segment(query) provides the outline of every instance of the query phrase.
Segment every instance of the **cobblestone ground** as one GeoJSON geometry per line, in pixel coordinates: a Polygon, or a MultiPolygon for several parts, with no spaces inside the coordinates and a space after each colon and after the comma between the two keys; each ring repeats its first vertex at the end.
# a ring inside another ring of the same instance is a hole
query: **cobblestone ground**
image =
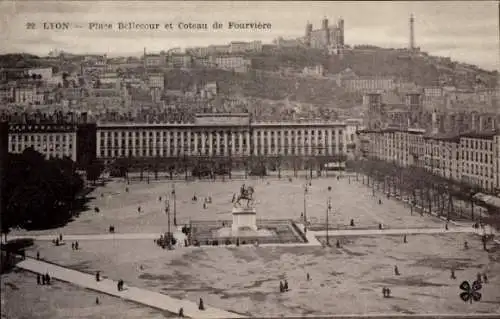
{"type": "Polygon", "coordinates": [[[49,286],[40,286],[36,284],[36,275],[25,271],[14,271],[1,276],[2,287],[1,292],[2,305],[1,310],[3,318],[35,318],[58,319],[93,318],[125,319],[130,318],[150,318],[155,319],[176,317],[166,312],[159,311],[113,297],[80,288],[64,282],[55,281],[49,286]],[[96,304],[96,298],[99,298],[99,304],[96,304]]]}
{"type": "Polygon", "coordinates": [[[69,247],[55,247],[47,242],[39,242],[32,252],[39,250],[43,258],[84,271],[101,270],[105,276],[124,279],[129,284],[165,293],[174,297],[197,301],[201,296],[208,305],[231,311],[256,316],[351,314],[380,313],[500,313],[500,288],[499,263],[500,253],[499,248],[491,245],[489,253],[483,251],[479,238],[473,234],[442,234],[436,235],[408,235],[406,245],[401,236],[341,237],[341,248],[301,247],[218,247],[170,250],[163,250],[147,240],[99,241],[84,241],[81,251],[73,252],[69,247]],[[482,288],[483,298],[481,302],[471,304],[462,302],[459,298],[459,283],[464,280],[474,280],[478,272],[487,273],[490,281],[482,288]],[[279,281],[285,279],[289,282],[290,292],[279,294],[279,281]],[[382,298],[381,287],[390,287],[393,298],[382,298]],[[456,279],[450,279],[451,269],[455,269],[456,279]],[[464,250],[463,241],[468,241],[470,249],[464,250]],[[394,274],[395,265],[400,270],[399,277],[394,274]],[[306,273],[310,273],[311,281],[306,280],[306,273]]]}
{"type": "MultiPolygon", "coordinates": [[[[276,178],[264,180],[260,179],[241,181],[211,182],[207,181],[175,182],[176,198],[176,215],[178,224],[187,223],[191,220],[205,220],[218,221],[231,219],[232,195],[238,192],[243,183],[254,186],[256,190],[257,215],[259,219],[299,219],[304,209],[304,187],[305,179],[288,179],[286,171],[280,181],[276,178]],[[203,208],[204,197],[212,197],[212,203],[203,208]],[[191,200],[195,194],[199,201],[191,200]]],[[[159,197],[171,196],[172,182],[132,183],[128,185],[121,180],[114,180],[95,190],[90,196],[94,197],[88,204],[89,209],[62,229],[58,229],[30,232],[34,234],[56,234],[60,232],[71,234],[91,234],[107,232],[109,225],[114,225],[118,232],[129,232],[160,233],[166,231],[167,221],[164,210],[165,203],[159,201],[159,197]],[[99,207],[100,213],[94,213],[94,207],[99,207]],[[141,212],[137,212],[140,206],[141,212]]],[[[443,227],[443,222],[437,218],[423,217],[415,213],[411,216],[409,208],[394,200],[388,200],[382,197],[382,205],[378,205],[379,194],[375,198],[367,188],[351,179],[351,183],[346,179],[337,180],[333,177],[313,180],[308,193],[306,203],[306,214],[312,223],[324,222],[326,201],[331,196],[333,209],[329,221],[332,227],[344,228],[349,225],[351,219],[355,220],[356,228],[375,228],[380,222],[386,227],[400,228],[443,227]],[[330,185],[332,191],[327,191],[330,185]]],[[[23,234],[25,231],[14,231],[13,234],[23,234]]],[[[172,211],[171,217],[173,222],[173,205],[171,205],[172,211]]]]}

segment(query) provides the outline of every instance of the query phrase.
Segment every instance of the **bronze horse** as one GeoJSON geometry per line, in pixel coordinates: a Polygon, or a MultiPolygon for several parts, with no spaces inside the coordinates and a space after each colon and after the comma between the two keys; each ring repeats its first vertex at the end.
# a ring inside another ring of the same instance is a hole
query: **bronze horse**
{"type": "Polygon", "coordinates": [[[240,200],[247,200],[247,205],[245,206],[249,207],[251,202],[254,200],[253,196],[254,192],[255,192],[253,187],[249,186],[250,187],[246,187],[243,185],[237,198],[235,202],[235,204],[240,205],[240,200]]]}

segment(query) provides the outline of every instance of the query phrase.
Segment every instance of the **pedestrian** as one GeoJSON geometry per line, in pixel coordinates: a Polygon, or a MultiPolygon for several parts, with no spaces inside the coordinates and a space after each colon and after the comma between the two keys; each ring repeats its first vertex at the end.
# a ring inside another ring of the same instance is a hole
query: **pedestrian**
{"type": "Polygon", "coordinates": [[[403,242],[406,243],[407,243],[407,238],[406,233],[403,238],[403,242]]]}
{"type": "Polygon", "coordinates": [[[203,304],[203,300],[201,297],[199,300],[199,310],[205,310],[204,303],[203,304]]]}
{"type": "Polygon", "coordinates": [[[40,275],[42,276],[39,275],[41,278],[42,285],[45,285],[46,283],[46,279],[45,275],[40,275]]]}
{"type": "Polygon", "coordinates": [[[455,273],[454,269],[451,269],[451,279],[456,279],[455,273]]]}
{"type": "Polygon", "coordinates": [[[47,272],[46,275],[46,281],[47,285],[50,285],[51,278],[49,274],[47,272]]]}
{"type": "Polygon", "coordinates": [[[480,273],[477,273],[477,283],[478,281],[481,285],[482,281],[482,277],[480,273]]]}
{"type": "Polygon", "coordinates": [[[380,222],[378,226],[379,230],[382,230],[382,225],[380,222]]]}
{"type": "Polygon", "coordinates": [[[40,258],[40,254],[38,250],[36,254],[36,259],[39,260],[40,258]]]}
{"type": "Polygon", "coordinates": [[[399,276],[400,274],[399,270],[397,266],[397,264],[394,268],[394,272],[396,276],[399,276]]]}
{"type": "Polygon", "coordinates": [[[468,242],[466,241],[464,241],[464,248],[466,251],[469,247],[468,246],[468,242]]]}
{"type": "Polygon", "coordinates": [[[280,293],[283,293],[284,289],[284,287],[282,281],[280,281],[279,290],[280,288],[280,293]]]}
{"type": "Polygon", "coordinates": [[[73,241],[72,244],[72,250],[75,250],[75,245],[73,241]]]}
{"type": "Polygon", "coordinates": [[[445,230],[446,230],[450,229],[448,227],[448,223],[446,223],[445,226],[445,230]]]}
{"type": "Polygon", "coordinates": [[[59,234],[59,241],[62,241],[63,239],[63,235],[61,234],[59,234]]]}
{"type": "Polygon", "coordinates": [[[307,272],[306,277],[307,281],[310,281],[310,274],[308,273],[307,272]]]}
{"type": "Polygon", "coordinates": [[[99,299],[97,296],[95,301],[96,305],[99,305],[100,303],[99,299]]]}
{"type": "Polygon", "coordinates": [[[354,219],[351,219],[350,222],[350,226],[353,227],[355,226],[354,219]]]}
{"type": "Polygon", "coordinates": [[[179,312],[178,316],[182,318],[184,317],[184,312],[182,306],[179,310],[179,312]]]}
{"type": "Polygon", "coordinates": [[[117,290],[120,291],[121,291],[121,284],[120,286],[121,282],[122,281],[118,281],[117,284],[117,290]]]}
{"type": "Polygon", "coordinates": [[[100,273],[98,270],[96,273],[96,281],[99,282],[100,280],[100,273]]]}
{"type": "Polygon", "coordinates": [[[381,199],[378,200],[379,205],[383,204],[382,203],[381,199]]]}
{"type": "Polygon", "coordinates": [[[59,246],[59,240],[57,237],[55,241],[56,246],[59,246]]]}
{"type": "Polygon", "coordinates": [[[37,285],[40,285],[41,283],[41,278],[40,274],[37,274],[37,285]]]}
{"type": "Polygon", "coordinates": [[[389,298],[390,298],[391,292],[390,288],[386,288],[386,297],[389,298]]]}
{"type": "Polygon", "coordinates": [[[483,275],[483,279],[484,283],[488,283],[488,278],[485,272],[483,275]]]}
{"type": "Polygon", "coordinates": [[[79,248],[79,244],[77,240],[75,243],[75,250],[78,250],[79,248]]]}
{"type": "Polygon", "coordinates": [[[284,291],[288,291],[289,287],[288,289],[288,283],[286,279],[284,282],[284,291]]]}
{"type": "Polygon", "coordinates": [[[340,242],[338,239],[336,242],[336,247],[339,248],[341,247],[340,242]]]}

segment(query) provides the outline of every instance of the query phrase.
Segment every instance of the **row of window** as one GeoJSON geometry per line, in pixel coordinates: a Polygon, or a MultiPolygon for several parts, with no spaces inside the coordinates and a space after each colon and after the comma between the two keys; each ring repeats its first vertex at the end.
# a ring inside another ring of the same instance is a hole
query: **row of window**
{"type": "MultiPolygon", "coordinates": [[[[323,143],[323,141],[309,140],[307,137],[302,139],[296,139],[295,141],[285,140],[258,140],[254,141],[254,144],[259,145],[286,145],[284,146],[293,145],[302,145],[309,144],[313,146],[322,146],[327,147],[331,145],[336,145],[333,143],[323,143]]],[[[184,145],[189,141],[180,139],[175,140],[171,137],[170,140],[136,139],[135,140],[135,145],[159,145],[163,144],[166,148],[169,145],[184,145]]],[[[116,139],[114,140],[100,141],[101,148],[115,146],[119,145],[123,146],[130,145],[134,145],[134,140],[128,140],[122,139],[120,140],[116,139]]],[[[204,145],[209,146],[211,141],[199,139],[197,140],[191,138],[189,142],[194,146],[196,141],[198,145],[204,145]]],[[[225,140],[221,139],[218,141],[213,139],[211,145],[217,145],[226,146],[225,140]]],[[[236,139],[234,145],[240,145],[239,141],[236,139]]],[[[247,144],[246,140],[242,140],[242,146],[247,144]]],[[[230,141],[226,144],[230,146],[234,144],[230,141]]]]}
{"type": "MultiPolygon", "coordinates": [[[[236,137],[241,135],[245,136],[246,132],[241,133],[235,132],[226,132],[222,131],[216,132],[205,132],[169,131],[159,131],[155,134],[151,131],[148,132],[142,131],[135,132],[131,131],[126,132],[122,131],[120,132],[101,132],[101,138],[122,137],[129,136],[127,137],[138,136],[147,136],[151,137],[156,136],[158,137],[163,136],[163,137],[170,136],[188,136],[189,134],[192,136],[209,136],[210,134],[213,136],[219,135],[220,136],[224,136],[226,135],[230,137],[234,135],[236,137]]],[[[254,135],[259,136],[263,135],[264,136],[276,136],[274,135],[280,136],[284,135],[285,136],[291,135],[292,136],[310,135],[327,136],[328,134],[328,130],[303,130],[269,131],[256,131],[254,135]]],[[[342,136],[343,132],[342,130],[338,130],[338,135],[342,136]]],[[[335,131],[331,131],[333,136],[335,131]]]]}
{"type": "MultiPolygon", "coordinates": [[[[175,150],[169,149],[146,149],[142,148],[133,150],[131,149],[122,149],[101,149],[100,153],[100,157],[107,158],[130,156],[140,156],[144,157],[163,156],[203,155],[209,156],[210,155],[223,155],[230,154],[230,152],[225,153],[223,150],[217,150],[213,148],[211,154],[209,149],[203,149],[205,150],[198,149],[197,153],[189,150],[184,153],[184,150],[178,149],[176,154],[175,150]]],[[[330,151],[329,149],[307,149],[295,148],[279,150],[277,149],[261,149],[259,148],[255,150],[255,154],[260,155],[274,155],[279,154],[287,156],[288,155],[332,155],[336,154],[335,150],[330,151]]],[[[243,149],[241,153],[246,153],[243,149]]],[[[236,155],[241,152],[236,152],[236,155]]]]}
{"type": "Polygon", "coordinates": [[[493,151],[493,143],[490,142],[492,141],[474,140],[465,139],[463,142],[464,142],[466,148],[470,148],[482,150],[486,150],[493,151]]]}
{"type": "MultiPolygon", "coordinates": [[[[67,136],[65,135],[58,135],[47,134],[43,135],[18,135],[20,136],[15,135],[11,135],[11,141],[13,142],[20,141],[18,142],[25,141],[23,142],[34,141],[60,141],[64,142],[67,140],[67,136]]],[[[68,136],[68,141],[70,139],[68,136]]]]}

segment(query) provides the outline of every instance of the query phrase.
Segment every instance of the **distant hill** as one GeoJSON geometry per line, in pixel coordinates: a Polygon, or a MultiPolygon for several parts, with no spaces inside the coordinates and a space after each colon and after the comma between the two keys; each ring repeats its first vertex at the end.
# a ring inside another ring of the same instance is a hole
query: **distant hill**
{"type": "Polygon", "coordinates": [[[290,48],[279,50],[263,55],[251,56],[253,68],[270,71],[274,71],[284,67],[293,67],[299,70],[307,66],[311,66],[320,64],[324,66],[328,73],[335,74],[350,67],[358,76],[390,76],[407,81],[415,82],[422,86],[430,86],[442,84],[461,86],[473,86],[479,76],[487,87],[495,87],[497,80],[497,72],[484,70],[476,66],[452,61],[451,59],[432,56],[424,52],[412,54],[403,49],[389,49],[370,46],[358,46],[353,49],[346,49],[342,55],[335,55],[329,56],[322,52],[315,50],[308,50],[301,48],[290,48]]]}
{"type": "Polygon", "coordinates": [[[18,53],[14,54],[8,54],[0,55],[0,68],[26,68],[37,67],[41,66],[38,56],[24,53],[19,54],[18,53]]]}

